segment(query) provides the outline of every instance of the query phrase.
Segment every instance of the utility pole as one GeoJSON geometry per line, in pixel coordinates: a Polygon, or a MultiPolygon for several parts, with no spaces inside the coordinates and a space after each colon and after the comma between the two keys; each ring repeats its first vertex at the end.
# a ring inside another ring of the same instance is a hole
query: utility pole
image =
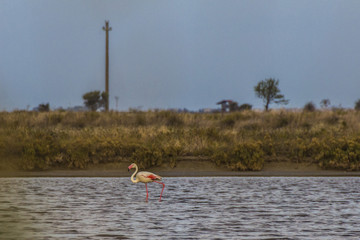
{"type": "Polygon", "coordinates": [[[102,29],[106,32],[106,52],[105,69],[105,91],[107,98],[105,107],[105,111],[108,112],[109,110],[109,31],[113,30],[111,29],[113,28],[109,27],[109,21],[105,21],[105,25],[102,29]]]}

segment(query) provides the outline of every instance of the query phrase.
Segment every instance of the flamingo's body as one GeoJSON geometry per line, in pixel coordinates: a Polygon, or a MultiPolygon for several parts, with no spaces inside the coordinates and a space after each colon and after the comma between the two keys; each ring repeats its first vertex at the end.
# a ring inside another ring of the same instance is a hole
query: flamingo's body
{"type": "Polygon", "coordinates": [[[146,197],[146,201],[148,201],[148,194],[147,183],[151,182],[155,182],[163,185],[162,191],[161,192],[159,201],[161,201],[162,194],[165,186],[165,184],[161,182],[158,182],[162,180],[162,177],[156,174],[149,172],[144,171],[138,172],[138,166],[134,163],[132,163],[128,168],[128,170],[135,168],[135,172],[133,173],[131,177],[131,181],[134,183],[136,183],[140,182],[145,183],[146,189],[146,193],[147,193],[146,197]],[[134,179],[135,175],[137,177],[134,179]],[[157,180],[159,181],[156,181],[157,180]]]}

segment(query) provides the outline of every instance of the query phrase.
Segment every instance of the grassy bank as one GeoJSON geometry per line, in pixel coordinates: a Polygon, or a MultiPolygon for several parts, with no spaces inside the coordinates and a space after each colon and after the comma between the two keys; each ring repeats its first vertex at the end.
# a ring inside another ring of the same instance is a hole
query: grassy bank
{"type": "Polygon", "coordinates": [[[82,113],[66,112],[50,112],[46,113],[32,112],[0,112],[0,169],[40,170],[53,169],[85,169],[90,165],[134,161],[144,168],[160,165],[166,162],[175,167],[178,159],[189,156],[205,158],[234,170],[262,170],[265,161],[284,161],[316,163],[322,168],[355,171],[360,170],[360,113],[348,110],[305,112],[279,111],[261,112],[250,111],[222,114],[176,113],[168,111],[150,112],[105,113],[89,112],[82,113]]]}

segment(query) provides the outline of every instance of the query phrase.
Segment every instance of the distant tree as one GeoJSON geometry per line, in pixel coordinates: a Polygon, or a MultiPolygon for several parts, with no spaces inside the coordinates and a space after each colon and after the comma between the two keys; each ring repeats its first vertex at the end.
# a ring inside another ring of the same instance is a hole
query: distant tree
{"type": "Polygon", "coordinates": [[[327,108],[331,105],[329,104],[331,104],[329,99],[324,99],[322,100],[321,100],[320,104],[321,108],[324,108],[322,109],[327,108]]]}
{"type": "Polygon", "coordinates": [[[358,111],[360,111],[360,99],[359,99],[355,102],[355,106],[354,109],[358,111]]]}
{"type": "Polygon", "coordinates": [[[37,108],[39,112],[49,112],[50,111],[50,107],[49,103],[45,103],[47,104],[39,104],[37,108]]]}
{"type": "Polygon", "coordinates": [[[269,107],[269,105],[273,102],[277,104],[286,104],[290,101],[285,99],[283,94],[280,94],[280,89],[278,88],[279,82],[279,80],[276,80],[272,78],[268,78],[259,82],[258,83],[254,88],[254,90],[256,94],[259,98],[263,99],[265,110],[268,111],[269,107]]]}
{"type": "Polygon", "coordinates": [[[250,104],[245,103],[245,104],[240,105],[238,108],[239,111],[250,110],[252,109],[252,105],[250,104]]]}
{"type": "Polygon", "coordinates": [[[102,92],[101,95],[100,107],[103,107],[108,106],[109,97],[107,93],[106,92],[102,92]]]}
{"type": "Polygon", "coordinates": [[[307,103],[306,103],[303,109],[304,111],[313,112],[316,110],[316,106],[315,105],[313,102],[309,102],[307,103]]]}
{"type": "Polygon", "coordinates": [[[229,111],[232,112],[239,110],[238,109],[238,103],[234,101],[230,102],[229,103],[229,111]]]}
{"type": "Polygon", "coordinates": [[[103,91],[100,95],[100,91],[90,91],[92,92],[85,93],[83,96],[84,103],[86,107],[87,107],[92,110],[90,111],[95,111],[100,108],[105,106],[106,103],[108,99],[107,94],[104,92],[103,91]]]}

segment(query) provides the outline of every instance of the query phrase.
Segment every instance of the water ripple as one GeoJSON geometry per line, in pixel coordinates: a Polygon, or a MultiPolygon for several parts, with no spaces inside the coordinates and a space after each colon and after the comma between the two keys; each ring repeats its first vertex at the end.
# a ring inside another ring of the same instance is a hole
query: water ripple
{"type": "Polygon", "coordinates": [[[157,184],[149,184],[149,202],[145,202],[145,186],[141,184],[132,184],[128,178],[0,178],[0,239],[147,239],[151,238],[164,239],[358,239],[360,235],[360,178],[337,178],[255,177],[242,178],[236,177],[213,177],[211,178],[167,178],[162,202],[157,202],[162,188],[157,184]]]}

